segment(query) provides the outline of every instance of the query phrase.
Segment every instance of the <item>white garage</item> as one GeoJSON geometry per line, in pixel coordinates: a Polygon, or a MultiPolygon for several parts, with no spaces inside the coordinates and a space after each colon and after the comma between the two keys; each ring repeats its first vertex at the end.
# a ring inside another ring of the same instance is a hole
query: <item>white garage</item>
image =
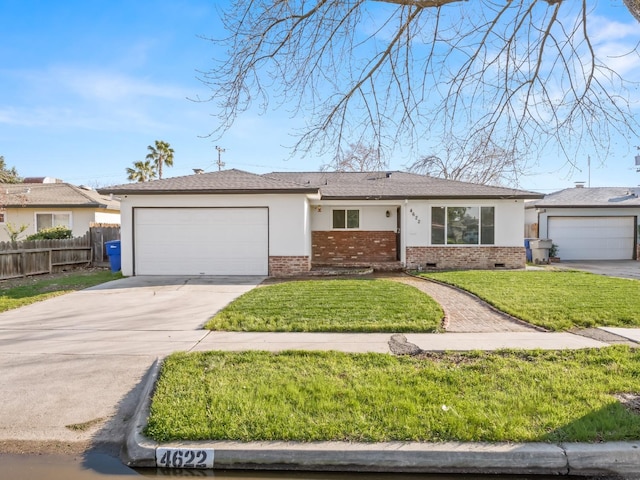
{"type": "Polygon", "coordinates": [[[269,241],[269,212],[267,207],[215,208],[149,208],[139,207],[133,209],[134,275],[268,275],[269,241]]]}
{"type": "Polygon", "coordinates": [[[630,216],[591,217],[587,216],[561,217],[548,216],[548,236],[558,247],[558,254],[562,260],[633,260],[635,244],[635,218],[630,216]]]}

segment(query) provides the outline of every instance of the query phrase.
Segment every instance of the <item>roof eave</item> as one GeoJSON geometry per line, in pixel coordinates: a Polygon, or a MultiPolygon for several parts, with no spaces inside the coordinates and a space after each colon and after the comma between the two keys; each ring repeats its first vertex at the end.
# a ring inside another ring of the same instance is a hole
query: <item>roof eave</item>
{"type": "Polygon", "coordinates": [[[460,200],[464,199],[481,200],[496,200],[525,199],[536,199],[543,198],[543,196],[531,195],[509,195],[505,196],[493,195],[444,195],[440,196],[434,195],[381,195],[377,196],[373,195],[365,196],[334,196],[322,195],[321,199],[326,200],[406,200],[460,200]]]}
{"type": "Polygon", "coordinates": [[[622,205],[600,204],[585,204],[581,205],[569,204],[541,204],[537,203],[528,208],[565,208],[569,209],[574,208],[640,208],[640,204],[632,205],[622,205]]]}
{"type": "Polygon", "coordinates": [[[100,190],[98,193],[105,194],[113,193],[115,195],[133,195],[186,194],[193,194],[197,195],[206,194],[289,194],[304,194],[317,193],[317,189],[300,188],[302,189],[174,189],[170,190],[166,189],[152,190],[121,189],[115,190],[100,190]]]}

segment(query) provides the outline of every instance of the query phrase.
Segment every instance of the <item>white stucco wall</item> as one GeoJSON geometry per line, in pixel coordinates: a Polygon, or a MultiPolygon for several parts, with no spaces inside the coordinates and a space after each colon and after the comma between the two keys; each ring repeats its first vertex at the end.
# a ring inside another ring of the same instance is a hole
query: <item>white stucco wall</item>
{"type": "Polygon", "coordinates": [[[6,230],[6,223],[10,223],[17,227],[21,225],[29,225],[26,231],[19,237],[22,239],[29,235],[35,233],[36,213],[70,213],[72,234],[75,237],[84,235],[89,229],[91,223],[96,221],[106,223],[120,223],[120,214],[112,211],[98,211],[88,208],[53,209],[47,208],[8,208],[5,213],[5,223],[0,223],[0,241],[9,241],[9,236],[6,230]],[[99,214],[109,221],[101,220],[97,220],[99,214]]]}
{"type": "Polygon", "coordinates": [[[121,216],[120,212],[101,211],[97,211],[95,214],[95,218],[94,222],[98,223],[111,224],[121,224],[121,216]]]}
{"type": "Polygon", "coordinates": [[[319,202],[312,202],[311,215],[311,229],[314,231],[328,231],[333,230],[333,209],[356,209],[360,211],[360,227],[356,230],[373,231],[395,231],[397,227],[396,218],[396,211],[400,203],[396,204],[392,204],[388,202],[378,202],[370,201],[365,204],[361,201],[323,201],[319,202]],[[387,211],[389,211],[389,217],[385,216],[387,211]]]}
{"type": "MultiPolygon", "coordinates": [[[[454,200],[444,200],[440,201],[430,200],[409,200],[404,209],[404,235],[403,240],[406,246],[431,246],[431,207],[435,206],[452,207],[464,207],[483,206],[495,208],[495,246],[504,246],[508,247],[524,245],[524,200],[470,200],[466,201],[454,200]]],[[[465,248],[465,245],[452,245],[452,248],[465,248]]]]}
{"type": "Polygon", "coordinates": [[[310,255],[308,200],[304,194],[242,195],[196,195],[180,194],[174,195],[167,194],[163,195],[121,195],[121,251],[122,273],[127,276],[133,275],[133,207],[267,207],[269,211],[269,256],[301,256],[310,255]]]}

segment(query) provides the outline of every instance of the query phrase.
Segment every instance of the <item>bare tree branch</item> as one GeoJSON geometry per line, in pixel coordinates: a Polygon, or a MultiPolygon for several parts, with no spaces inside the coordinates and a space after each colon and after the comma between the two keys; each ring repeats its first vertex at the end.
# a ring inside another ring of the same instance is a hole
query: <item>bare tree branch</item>
{"type": "MultiPolygon", "coordinates": [[[[292,116],[301,119],[292,153],[332,152],[336,158],[351,145],[370,145],[379,151],[401,146],[414,155],[454,137],[462,155],[486,141],[508,152],[538,152],[553,144],[572,163],[578,150],[588,144],[605,156],[613,133],[637,131],[638,124],[631,110],[628,83],[602,58],[592,40],[591,9],[586,0],[525,0],[517,3],[507,0],[319,0],[236,0],[222,18],[229,37],[221,42],[230,54],[200,79],[212,89],[211,99],[218,106],[219,127],[211,134],[218,136],[231,127],[239,114],[256,104],[264,111],[272,105],[289,105],[292,116]]],[[[637,18],[638,0],[625,0],[626,7],[637,18]]],[[[629,60],[640,64],[637,48],[629,53],[629,60]]]]}

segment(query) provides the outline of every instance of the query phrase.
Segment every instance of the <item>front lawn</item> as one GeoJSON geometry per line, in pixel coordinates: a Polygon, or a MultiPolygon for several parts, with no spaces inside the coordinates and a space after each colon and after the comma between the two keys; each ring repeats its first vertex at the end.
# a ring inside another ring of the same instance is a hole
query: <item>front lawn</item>
{"type": "Polygon", "coordinates": [[[106,269],[97,271],[77,271],[70,273],[53,274],[0,281],[0,312],[18,308],[56,296],[86,288],[123,277],[120,273],[112,273],[106,269]]]}
{"type": "Polygon", "coordinates": [[[434,300],[414,287],[388,280],[374,279],[349,279],[345,280],[322,280],[294,281],[256,288],[238,298],[210,320],[204,327],[213,330],[236,331],[287,332],[438,332],[444,312],[434,300]]]}
{"type": "Polygon", "coordinates": [[[183,440],[290,441],[339,441],[376,442],[391,441],[548,442],[636,440],[640,437],[640,415],[629,410],[618,399],[617,394],[631,394],[636,401],[640,388],[640,353],[619,345],[598,350],[429,354],[419,357],[398,357],[382,354],[347,354],[336,352],[209,352],[172,354],[164,363],[153,399],[146,434],[157,441],[183,440]]]}
{"type": "Polygon", "coordinates": [[[421,276],[457,286],[474,294],[501,310],[525,321],[552,330],[566,330],[575,327],[587,328],[601,326],[640,327],[640,281],[609,277],[576,271],[455,271],[447,272],[421,274],[421,276]]]}

